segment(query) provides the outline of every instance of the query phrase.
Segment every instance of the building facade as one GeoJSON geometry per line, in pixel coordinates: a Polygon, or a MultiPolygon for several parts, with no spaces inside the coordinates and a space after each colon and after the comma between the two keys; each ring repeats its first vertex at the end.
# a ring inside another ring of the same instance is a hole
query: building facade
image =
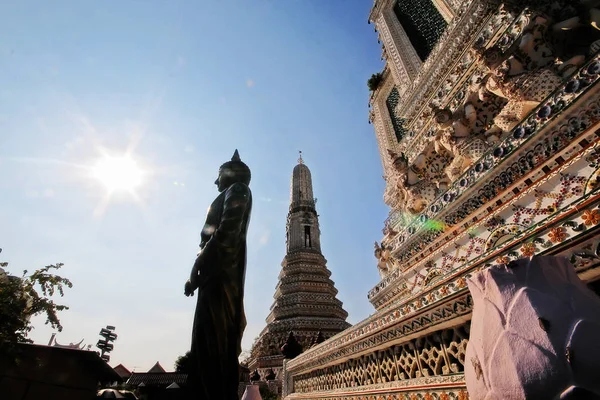
{"type": "Polygon", "coordinates": [[[472,274],[489,266],[535,255],[561,255],[568,258],[581,279],[597,292],[600,275],[600,194],[598,180],[600,172],[600,70],[598,14],[589,1],[497,0],[376,0],[368,19],[376,28],[386,62],[384,70],[372,77],[369,117],[374,127],[386,182],[384,201],[391,209],[375,252],[382,279],[367,295],[377,313],[285,364],[284,393],[287,399],[416,399],[431,400],[468,399],[464,376],[465,352],[469,338],[472,301],[466,282],[472,274]]]}
{"type": "Polygon", "coordinates": [[[284,357],[281,350],[291,332],[305,351],[318,342],[331,337],[350,326],[346,321],[347,313],[342,307],[342,302],[336,298],[337,293],[321,249],[319,222],[313,190],[311,172],[300,157],[292,175],[290,202],[286,228],[286,251],[269,315],[266,319],[266,325],[252,348],[248,366],[251,371],[257,371],[262,380],[275,380],[281,390],[282,369],[284,357]]]}

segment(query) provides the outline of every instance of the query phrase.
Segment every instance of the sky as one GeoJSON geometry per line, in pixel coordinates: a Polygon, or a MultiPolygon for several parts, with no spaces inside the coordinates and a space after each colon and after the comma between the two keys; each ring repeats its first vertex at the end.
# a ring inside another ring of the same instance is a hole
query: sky
{"type": "MultiPolygon", "coordinates": [[[[196,255],[207,208],[218,193],[213,183],[220,165],[230,159],[235,148],[252,170],[253,211],[248,236],[245,307],[248,323],[243,340],[246,351],[265,325],[285,251],[285,228],[292,170],[302,149],[304,161],[311,170],[320,221],[322,250],[351,323],[357,323],[375,311],[365,296],[379,280],[372,243],[380,238],[387,210],[383,202],[384,181],[373,126],[368,124],[368,77],[382,69],[381,52],[373,26],[366,24],[372,0],[237,0],[215,1],[179,0],[67,0],[10,2],[0,1],[0,153],[0,249],[0,261],[9,262],[8,272],[16,274],[58,262],[65,263],[59,274],[73,281],[73,288],[56,301],[71,308],[59,314],[64,330],[56,335],[59,343],[80,342],[95,345],[101,327],[114,324],[118,335],[110,365],[122,363],[131,370],[145,371],[158,361],[169,371],[177,357],[189,349],[195,299],[183,296],[183,288],[196,255]],[[107,157],[129,157],[141,171],[141,183],[130,190],[109,191],[93,167],[107,157]]],[[[36,316],[30,339],[45,345],[54,331],[36,316]]]]}

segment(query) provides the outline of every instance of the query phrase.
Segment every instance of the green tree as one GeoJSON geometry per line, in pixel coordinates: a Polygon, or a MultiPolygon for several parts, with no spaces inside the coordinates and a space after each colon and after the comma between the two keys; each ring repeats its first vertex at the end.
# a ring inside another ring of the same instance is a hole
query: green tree
{"type": "Polygon", "coordinates": [[[368,79],[367,84],[370,91],[375,91],[379,86],[383,79],[383,75],[380,71],[379,73],[374,74],[368,79]]]}
{"type": "Polygon", "coordinates": [[[50,324],[52,328],[63,331],[58,316],[58,312],[69,309],[64,305],[57,304],[51,299],[57,292],[62,298],[65,286],[71,288],[72,284],[68,279],[55,275],[51,271],[59,269],[64,265],[60,263],[43,267],[28,275],[28,270],[24,271],[21,277],[11,275],[3,270],[9,265],[5,262],[0,264],[0,322],[0,354],[10,353],[16,349],[15,345],[20,342],[31,343],[32,341],[26,337],[33,328],[30,321],[31,317],[41,314],[46,314],[46,324],[50,324]]]}
{"type": "Polygon", "coordinates": [[[191,352],[189,351],[183,355],[178,357],[175,362],[175,371],[179,373],[189,373],[191,369],[192,365],[191,352]]]}

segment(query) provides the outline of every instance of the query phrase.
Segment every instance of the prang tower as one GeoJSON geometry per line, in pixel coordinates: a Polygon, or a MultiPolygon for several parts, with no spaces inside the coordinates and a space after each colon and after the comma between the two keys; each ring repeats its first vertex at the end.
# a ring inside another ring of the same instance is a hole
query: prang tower
{"type": "Polygon", "coordinates": [[[311,173],[300,156],[298,163],[293,169],[289,210],[287,219],[286,254],[284,258],[270,313],[266,319],[267,325],[261,333],[253,347],[249,365],[251,371],[258,370],[262,380],[269,375],[271,368],[275,374],[275,380],[281,380],[281,371],[283,363],[283,356],[280,349],[291,331],[305,350],[351,326],[346,321],[347,313],[342,307],[342,302],[336,298],[338,292],[330,278],[331,274],[326,265],[326,260],[321,252],[319,221],[315,205],[316,200],[313,196],[311,173]]]}

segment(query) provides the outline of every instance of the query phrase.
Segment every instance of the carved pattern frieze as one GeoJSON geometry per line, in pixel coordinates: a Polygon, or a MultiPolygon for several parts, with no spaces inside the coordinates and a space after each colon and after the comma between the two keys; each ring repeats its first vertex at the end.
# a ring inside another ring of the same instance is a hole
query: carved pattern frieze
{"type": "Polygon", "coordinates": [[[457,327],[440,331],[352,359],[341,363],[294,376],[294,391],[298,393],[326,391],[379,384],[396,381],[460,373],[464,370],[465,354],[469,330],[469,323],[457,327]]]}

